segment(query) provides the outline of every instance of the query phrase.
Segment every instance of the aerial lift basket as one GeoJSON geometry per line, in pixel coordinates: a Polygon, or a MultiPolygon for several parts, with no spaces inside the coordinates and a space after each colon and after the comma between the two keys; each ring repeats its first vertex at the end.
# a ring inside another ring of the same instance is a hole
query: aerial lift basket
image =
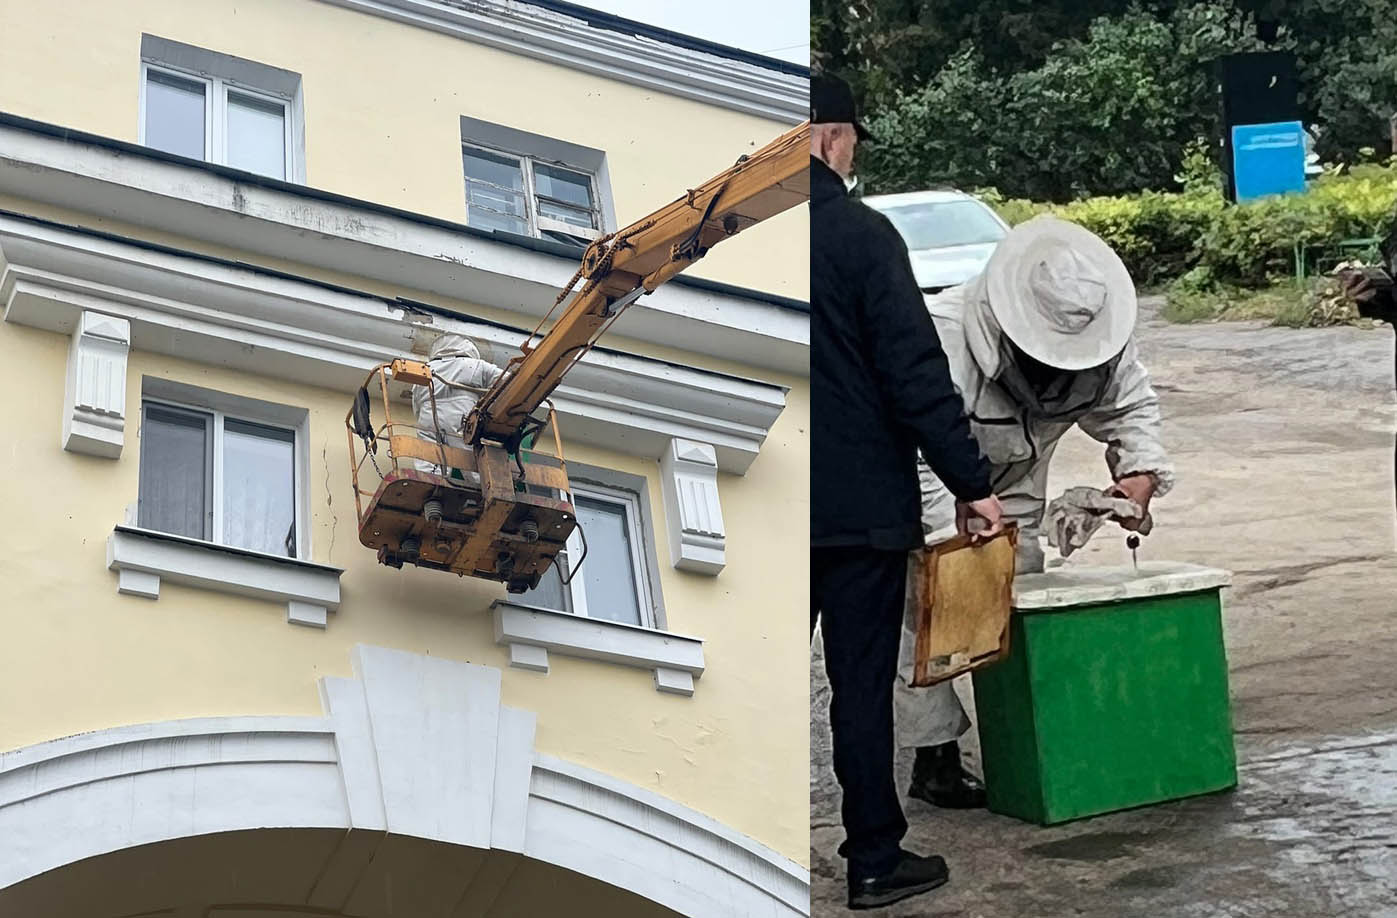
{"type": "MultiPolygon", "coordinates": [[[[526,443],[550,428],[556,454],[545,454],[521,445],[511,452],[503,443],[484,441],[471,449],[446,444],[433,430],[424,430],[400,399],[411,396],[412,386],[426,386],[434,422],[438,416],[430,366],[418,361],[400,359],[374,367],[356,394],[346,420],[360,542],[377,550],[380,563],[400,568],[404,563],[502,582],[515,594],[535,587],[577,526],[554,409],[548,404],[548,421],[535,421],[526,443]]],[[[461,431],[445,432],[458,439],[461,431]]]]}

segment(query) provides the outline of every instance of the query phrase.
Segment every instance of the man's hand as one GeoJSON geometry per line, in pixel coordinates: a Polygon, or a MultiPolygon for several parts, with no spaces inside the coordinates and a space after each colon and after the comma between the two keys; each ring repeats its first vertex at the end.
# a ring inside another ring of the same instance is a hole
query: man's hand
{"type": "Polygon", "coordinates": [[[956,524],[958,532],[970,535],[974,544],[979,544],[992,538],[1004,531],[1003,508],[996,496],[992,495],[980,500],[956,503],[956,524]],[[970,519],[977,519],[985,524],[983,528],[978,528],[973,533],[970,529],[970,519]]]}
{"type": "Polygon", "coordinates": [[[1150,502],[1158,486],[1157,480],[1154,475],[1146,473],[1122,478],[1107,492],[1111,496],[1129,499],[1141,507],[1142,512],[1140,517],[1135,519],[1115,519],[1126,531],[1138,531],[1149,511],[1150,502]]]}

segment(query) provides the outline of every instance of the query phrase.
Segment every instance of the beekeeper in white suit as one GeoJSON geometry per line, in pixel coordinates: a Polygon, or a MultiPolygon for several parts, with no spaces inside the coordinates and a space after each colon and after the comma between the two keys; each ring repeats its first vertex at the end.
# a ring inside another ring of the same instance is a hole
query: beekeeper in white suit
{"type": "MultiPolygon", "coordinates": [[[[432,402],[425,387],[413,386],[412,402],[420,438],[460,448],[465,446],[462,434],[464,420],[485,392],[503,373],[500,368],[483,359],[475,343],[465,336],[447,333],[438,337],[431,346],[427,362],[432,372],[436,411],[433,418],[432,402]],[[433,437],[432,431],[437,431],[439,439],[433,437]]],[[[437,463],[419,459],[415,461],[416,470],[451,476],[454,470],[442,470],[437,463]]]]}
{"type": "MultiPolygon", "coordinates": [[[[1122,261],[1102,240],[1078,225],[1042,215],[1015,228],[999,244],[982,274],[965,285],[926,299],[980,446],[991,463],[994,490],[1004,505],[1005,517],[1021,527],[1017,571],[1040,572],[1044,569],[1043,534],[1049,464],[1059,439],[1075,425],[1103,445],[1112,486],[1086,493],[1132,511],[1108,516],[1132,531],[1148,520],[1149,501],[1172,488],[1174,474],[1162,443],[1159,404],[1133,339],[1138,307],[1134,285],[1122,261]]],[[[966,808],[984,806],[984,788],[961,767],[958,738],[971,725],[950,681],[926,688],[911,689],[917,617],[908,603],[895,693],[899,747],[917,749],[910,795],[941,807],[966,808]]],[[[930,545],[955,535],[955,501],[924,463],[920,467],[923,495],[923,529],[930,545]]],[[[1065,543],[1064,552],[1078,546],[1095,526],[1092,510],[1075,507],[1070,499],[1053,503],[1050,524],[1058,526],[1053,543],[1065,543]]]]}

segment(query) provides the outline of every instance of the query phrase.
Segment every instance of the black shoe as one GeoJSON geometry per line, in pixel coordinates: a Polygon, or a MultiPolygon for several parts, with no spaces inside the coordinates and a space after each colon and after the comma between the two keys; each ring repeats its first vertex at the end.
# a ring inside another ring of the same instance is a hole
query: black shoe
{"type": "Polygon", "coordinates": [[[948,869],[943,858],[936,855],[923,857],[902,850],[899,862],[885,874],[859,879],[850,878],[848,906],[852,911],[884,907],[934,889],[946,883],[949,877],[948,869]]]}
{"type": "Polygon", "coordinates": [[[965,771],[961,763],[958,743],[953,742],[935,746],[918,748],[911,782],[908,795],[940,808],[955,809],[972,809],[985,808],[987,801],[985,789],[981,782],[965,771]]]}

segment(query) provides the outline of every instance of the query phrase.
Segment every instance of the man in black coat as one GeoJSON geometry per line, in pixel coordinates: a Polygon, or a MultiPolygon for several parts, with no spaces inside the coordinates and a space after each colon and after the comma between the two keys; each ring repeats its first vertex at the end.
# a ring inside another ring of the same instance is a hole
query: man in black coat
{"type": "Polygon", "coordinates": [[[923,544],[917,452],[960,502],[962,520],[976,515],[988,524],[984,537],[1002,529],[1001,509],[991,490],[988,466],[970,432],[962,398],[952,384],[947,359],[914,278],[905,244],[888,219],[849,197],[855,142],[868,134],[857,121],[850,87],[835,77],[812,78],[811,249],[811,474],[811,632],[820,621],[832,695],[830,709],[835,772],[843,792],[842,810],[851,908],[877,908],[937,887],[949,878],[945,863],[939,856],[919,857],[899,847],[907,827],[894,783],[893,691],[903,610],[908,552],[923,544]]]}

